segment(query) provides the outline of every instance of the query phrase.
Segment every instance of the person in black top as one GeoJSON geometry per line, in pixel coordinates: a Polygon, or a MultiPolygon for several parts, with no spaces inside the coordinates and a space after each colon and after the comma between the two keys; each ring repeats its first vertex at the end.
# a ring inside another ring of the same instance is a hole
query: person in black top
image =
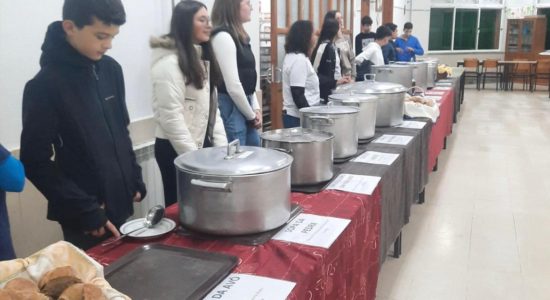
{"type": "Polygon", "coordinates": [[[397,38],[398,32],[397,25],[393,23],[387,23],[383,26],[385,26],[391,30],[392,34],[391,38],[388,43],[389,44],[384,45],[382,48],[383,55],[385,64],[396,61],[396,52],[394,40],[397,38]]]}
{"type": "Polygon", "coordinates": [[[355,36],[355,54],[356,56],[360,54],[363,50],[370,42],[374,42],[375,38],[375,33],[371,31],[371,27],[373,23],[372,17],[368,16],[364,16],[361,20],[361,32],[355,36]]]}
{"type": "Polygon", "coordinates": [[[339,55],[336,46],[334,45],[334,41],[337,36],[340,26],[337,20],[333,19],[328,19],[324,21],[317,44],[312,54],[311,60],[314,69],[317,73],[319,81],[321,103],[326,104],[328,101],[328,97],[337,85],[351,82],[349,77],[343,77],[336,71],[339,66],[339,55]]]}
{"type": "Polygon", "coordinates": [[[133,202],[141,201],[146,193],[140,168],[136,160],[128,130],[129,117],[125,101],[125,90],[121,66],[112,58],[104,54],[110,49],[113,38],[118,34],[120,26],[125,23],[125,12],[121,0],[97,0],[93,1],[65,0],[63,7],[63,21],[57,21],[48,26],[40,60],[41,69],[35,77],[26,84],[23,97],[23,125],[20,156],[30,180],[44,195],[48,201],[47,219],[58,221],[62,228],[64,239],[84,249],[90,248],[112,235],[118,238],[119,234],[117,227],[124,223],[133,213],[133,202]]]}

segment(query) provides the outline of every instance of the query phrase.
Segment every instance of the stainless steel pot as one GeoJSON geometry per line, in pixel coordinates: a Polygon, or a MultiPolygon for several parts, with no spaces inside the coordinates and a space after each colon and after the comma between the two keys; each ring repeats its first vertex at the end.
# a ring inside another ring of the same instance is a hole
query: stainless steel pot
{"type": "Polygon", "coordinates": [[[371,79],[369,80],[342,85],[333,91],[333,94],[349,94],[374,95],[378,97],[376,120],[376,126],[379,127],[395,126],[401,124],[403,120],[404,100],[407,89],[403,86],[398,84],[385,82],[377,82],[371,79]]]}
{"type": "Polygon", "coordinates": [[[408,88],[413,85],[413,80],[414,66],[410,65],[394,64],[388,64],[390,65],[371,66],[372,73],[375,74],[374,80],[380,82],[385,82],[396,83],[408,88]]]}
{"type": "Polygon", "coordinates": [[[333,145],[334,135],[330,133],[317,131],[303,128],[288,128],[268,131],[261,134],[262,144],[263,147],[269,148],[285,152],[293,156],[293,160],[291,168],[291,185],[308,185],[321,183],[330,180],[333,176],[333,145]]]}
{"type": "Polygon", "coordinates": [[[427,88],[428,65],[426,62],[422,62],[418,61],[419,62],[397,62],[394,64],[399,65],[412,66],[413,68],[413,79],[415,83],[414,85],[422,88],[425,89],[427,88]]]}
{"type": "Polygon", "coordinates": [[[226,235],[236,235],[256,233],[270,230],[279,227],[287,221],[290,215],[290,167],[293,159],[290,155],[274,150],[257,147],[240,147],[237,139],[226,147],[205,148],[180,155],[174,162],[177,170],[177,177],[179,217],[182,224],[191,229],[211,234],[226,235]]]}
{"type": "Polygon", "coordinates": [[[302,127],[331,133],[334,135],[333,158],[346,158],[352,156],[357,153],[358,145],[357,120],[359,109],[355,107],[341,106],[314,106],[300,109],[302,127]]]}
{"type": "Polygon", "coordinates": [[[423,58],[418,61],[422,61],[428,63],[427,84],[427,88],[431,88],[435,87],[435,83],[437,80],[437,68],[439,64],[439,59],[432,57],[423,57],[423,58]]]}
{"type": "Polygon", "coordinates": [[[354,106],[359,108],[359,113],[357,123],[358,139],[368,139],[374,136],[375,132],[376,118],[378,99],[379,98],[373,95],[357,94],[331,94],[328,99],[335,105],[346,106],[354,106]]]}

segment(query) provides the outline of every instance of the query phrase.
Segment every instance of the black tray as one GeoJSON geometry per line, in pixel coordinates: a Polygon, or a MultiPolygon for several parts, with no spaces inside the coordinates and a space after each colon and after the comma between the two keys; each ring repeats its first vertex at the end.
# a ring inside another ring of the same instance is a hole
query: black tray
{"type": "Polygon", "coordinates": [[[287,222],[279,227],[272,230],[255,234],[244,235],[230,236],[225,236],[208,234],[199,232],[180,226],[176,231],[177,234],[183,236],[193,239],[206,240],[217,240],[226,241],[231,243],[250,246],[254,246],[263,244],[267,242],[285,226],[304,210],[303,208],[297,204],[293,203],[291,205],[291,211],[289,219],[287,222]]]}
{"type": "Polygon", "coordinates": [[[237,264],[239,258],[228,255],[162,245],[158,244],[149,244],[134,250],[105,268],[105,277],[112,287],[136,300],[163,299],[202,299],[218,284],[226,277],[237,264]]]}

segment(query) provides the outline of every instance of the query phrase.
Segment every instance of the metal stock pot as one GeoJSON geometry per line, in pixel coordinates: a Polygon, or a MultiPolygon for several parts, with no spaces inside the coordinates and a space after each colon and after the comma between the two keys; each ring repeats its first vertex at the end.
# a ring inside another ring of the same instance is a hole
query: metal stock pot
{"type": "Polygon", "coordinates": [[[290,155],[274,150],[257,147],[241,147],[237,140],[224,147],[205,148],[180,155],[176,160],[179,214],[180,221],[186,227],[206,233],[224,235],[236,235],[256,233],[270,230],[279,227],[287,221],[290,215],[290,167],[293,159],[290,155]]]}
{"type": "Polygon", "coordinates": [[[291,185],[304,185],[321,183],[330,180],[333,176],[333,145],[334,135],[327,132],[323,132],[302,128],[288,128],[268,131],[261,134],[262,146],[264,147],[286,152],[293,156],[293,160],[291,168],[291,185]]]}
{"type": "Polygon", "coordinates": [[[420,62],[397,62],[394,64],[398,65],[407,66],[411,66],[413,69],[413,79],[415,83],[415,86],[421,87],[423,89],[427,89],[428,66],[427,62],[422,62],[418,61],[420,62]]]}
{"type": "Polygon", "coordinates": [[[403,121],[404,99],[407,88],[399,84],[384,82],[379,82],[372,80],[367,80],[362,82],[357,82],[339,86],[338,88],[333,91],[333,94],[347,94],[374,95],[378,97],[376,120],[376,126],[379,127],[395,126],[401,124],[403,121]]]}
{"type": "Polygon", "coordinates": [[[358,147],[357,118],[359,109],[355,107],[341,106],[314,106],[300,109],[302,127],[331,133],[334,135],[333,158],[346,158],[356,154],[358,147]]]}
{"type": "Polygon", "coordinates": [[[435,87],[435,83],[437,80],[437,68],[439,63],[439,59],[431,57],[425,57],[420,60],[421,61],[425,62],[428,64],[427,83],[427,88],[431,88],[435,87]]]}
{"type": "Polygon", "coordinates": [[[375,132],[376,116],[377,111],[378,97],[372,95],[342,94],[333,94],[329,96],[329,100],[335,105],[346,106],[354,106],[359,108],[359,113],[357,123],[358,139],[368,139],[374,136],[375,132]]]}
{"type": "MultiPolygon", "coordinates": [[[[373,80],[380,82],[385,82],[396,83],[408,88],[412,86],[413,80],[414,66],[410,65],[394,64],[388,64],[390,65],[371,66],[374,76],[373,80]]],[[[367,81],[369,75],[365,75],[367,81]]]]}

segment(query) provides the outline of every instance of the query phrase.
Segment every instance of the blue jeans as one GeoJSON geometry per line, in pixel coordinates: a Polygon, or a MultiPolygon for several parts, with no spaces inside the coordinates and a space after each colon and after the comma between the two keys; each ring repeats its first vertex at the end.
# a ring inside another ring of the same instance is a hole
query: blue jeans
{"type": "Polygon", "coordinates": [[[287,128],[300,127],[300,118],[299,118],[283,113],[283,122],[284,128],[287,128]]]}
{"type": "MultiPolygon", "coordinates": [[[[260,146],[260,140],[258,130],[248,124],[246,119],[238,109],[229,95],[223,93],[219,93],[218,98],[218,103],[225,130],[227,136],[228,142],[239,139],[241,145],[254,146],[260,146]]],[[[247,96],[249,103],[251,102],[251,97],[247,96]]]]}

